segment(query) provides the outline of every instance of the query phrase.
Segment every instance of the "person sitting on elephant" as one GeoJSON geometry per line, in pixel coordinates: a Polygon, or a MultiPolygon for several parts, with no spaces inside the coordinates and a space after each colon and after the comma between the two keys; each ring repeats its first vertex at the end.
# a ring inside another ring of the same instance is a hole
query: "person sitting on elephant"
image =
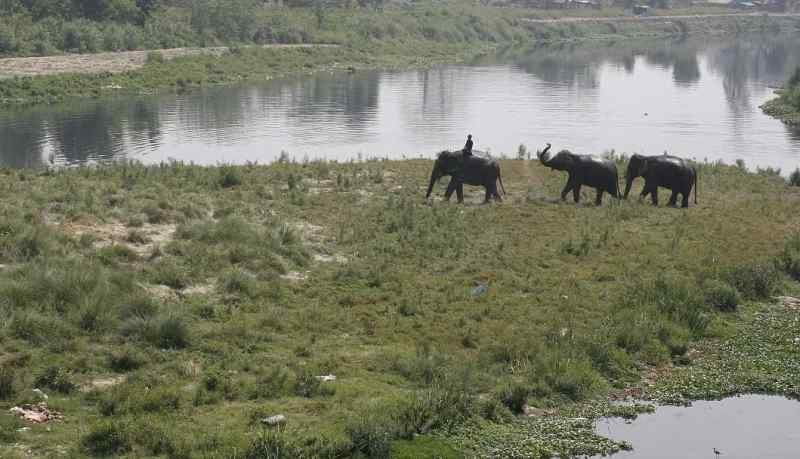
{"type": "Polygon", "coordinates": [[[464,147],[462,151],[463,156],[470,156],[472,155],[473,143],[472,136],[470,133],[467,138],[467,140],[464,147]]]}

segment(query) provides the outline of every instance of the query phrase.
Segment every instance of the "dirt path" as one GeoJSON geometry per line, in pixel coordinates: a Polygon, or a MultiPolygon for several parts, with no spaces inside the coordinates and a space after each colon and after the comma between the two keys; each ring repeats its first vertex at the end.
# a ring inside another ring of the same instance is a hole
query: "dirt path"
{"type": "MultiPolygon", "coordinates": [[[[148,51],[127,51],[125,52],[111,52],[92,54],[70,54],[54,56],[40,57],[10,58],[0,59],[0,78],[7,78],[17,76],[37,76],[62,73],[95,73],[108,72],[117,73],[140,68],[145,64],[148,51]]],[[[172,59],[176,57],[207,54],[212,55],[219,55],[228,51],[228,47],[212,47],[210,48],[176,48],[159,50],[165,59],[172,59]]],[[[313,47],[328,47],[337,45],[321,45],[302,44],[298,45],[266,45],[263,47],[274,48],[313,47]]]]}
{"type": "Polygon", "coordinates": [[[542,24],[555,23],[590,22],[646,22],[650,21],[655,22],[669,20],[714,18],[729,17],[759,17],[763,16],[778,17],[800,17],[800,13],[773,13],[756,12],[752,13],[737,13],[715,14],[681,15],[628,16],[596,17],[571,17],[540,19],[536,19],[524,18],[523,21],[533,23],[544,23],[542,24]]]}

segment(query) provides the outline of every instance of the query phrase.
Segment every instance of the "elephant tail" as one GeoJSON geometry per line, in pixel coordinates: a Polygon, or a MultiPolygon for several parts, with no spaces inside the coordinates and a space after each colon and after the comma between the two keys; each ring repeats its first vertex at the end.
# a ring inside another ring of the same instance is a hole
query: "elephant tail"
{"type": "Polygon", "coordinates": [[[695,205],[697,205],[698,199],[697,197],[698,193],[698,174],[696,168],[693,168],[694,176],[694,201],[695,205]]]}
{"type": "Polygon", "coordinates": [[[501,189],[504,195],[506,195],[507,194],[504,188],[504,187],[500,172],[500,170],[498,167],[498,171],[497,178],[500,184],[501,189]]]}

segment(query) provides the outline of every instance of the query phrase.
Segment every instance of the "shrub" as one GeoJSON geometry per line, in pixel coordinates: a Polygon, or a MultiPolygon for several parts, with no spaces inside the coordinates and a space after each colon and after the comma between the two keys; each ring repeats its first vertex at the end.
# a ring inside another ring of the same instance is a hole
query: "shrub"
{"type": "Polygon", "coordinates": [[[735,311],[740,301],[740,294],[735,288],[724,282],[717,280],[709,280],[704,285],[706,302],[718,310],[723,311],[735,311]]]}
{"type": "Polygon", "coordinates": [[[790,175],[788,179],[788,183],[792,186],[796,186],[800,187],[800,168],[796,168],[790,175]]]}
{"type": "Polygon", "coordinates": [[[77,387],[71,380],[68,372],[60,367],[55,366],[51,366],[46,368],[43,372],[36,376],[33,384],[38,388],[47,388],[64,394],[68,394],[74,391],[77,387]]]}
{"type": "Polygon", "coordinates": [[[255,438],[244,452],[243,459],[288,459],[300,456],[300,451],[291,444],[286,438],[282,432],[271,431],[261,432],[256,439],[255,438]]]}
{"type": "Polygon", "coordinates": [[[139,354],[134,350],[128,347],[122,348],[124,349],[114,351],[108,355],[108,365],[111,370],[118,372],[129,372],[137,369],[142,365],[143,360],[139,354]]]}
{"type": "Polygon", "coordinates": [[[489,398],[482,401],[479,406],[479,413],[481,417],[492,422],[501,423],[509,421],[513,418],[513,415],[509,408],[501,401],[494,398],[489,398]]]}
{"type": "Polygon", "coordinates": [[[11,369],[6,367],[0,366],[0,400],[6,400],[10,398],[14,395],[15,391],[14,382],[15,378],[14,373],[11,369]]]}
{"type": "Polygon", "coordinates": [[[220,174],[218,180],[218,185],[222,188],[229,188],[241,185],[242,181],[241,177],[238,171],[235,167],[231,166],[225,166],[220,168],[220,174]]]}
{"type": "Polygon", "coordinates": [[[365,415],[347,425],[345,430],[351,441],[352,447],[352,451],[354,455],[361,454],[368,458],[386,458],[391,456],[391,443],[393,439],[393,433],[391,429],[386,426],[386,420],[377,418],[375,415],[365,415]]]}
{"type": "Polygon", "coordinates": [[[81,441],[81,445],[84,450],[93,456],[104,457],[121,454],[130,451],[131,447],[127,433],[117,424],[109,423],[105,423],[94,427],[81,441]]]}
{"type": "Polygon", "coordinates": [[[800,280],[800,233],[795,233],[786,243],[782,252],[779,256],[777,261],[781,269],[793,279],[796,280],[800,280]]]}
{"type": "Polygon", "coordinates": [[[159,64],[164,62],[164,58],[163,54],[159,51],[149,51],[146,56],[146,63],[149,64],[159,64]]]}
{"type": "Polygon", "coordinates": [[[186,288],[189,284],[188,275],[182,266],[172,259],[164,259],[155,264],[150,271],[150,277],[152,282],[170,287],[174,289],[179,290],[186,288]]]}
{"type": "Polygon", "coordinates": [[[771,297],[777,289],[780,281],[780,274],[774,264],[763,262],[737,266],[729,270],[726,277],[729,284],[732,286],[745,297],[749,299],[766,299],[771,297]]]}
{"type": "Polygon", "coordinates": [[[22,421],[15,416],[4,415],[0,417],[0,444],[5,445],[11,445],[18,440],[20,428],[25,427],[22,421]]]}
{"type": "Polygon", "coordinates": [[[333,395],[334,389],[328,384],[323,385],[320,380],[309,371],[303,370],[296,375],[294,386],[294,394],[301,397],[310,398],[317,396],[328,396],[333,395]]]}
{"type": "Polygon", "coordinates": [[[509,409],[512,413],[519,414],[523,413],[530,391],[527,387],[520,384],[510,384],[499,391],[497,397],[503,405],[509,409]]]}
{"type": "Polygon", "coordinates": [[[189,345],[189,335],[188,328],[180,318],[172,316],[162,319],[157,323],[153,335],[150,336],[150,340],[153,344],[163,348],[183,348],[189,345]]]}

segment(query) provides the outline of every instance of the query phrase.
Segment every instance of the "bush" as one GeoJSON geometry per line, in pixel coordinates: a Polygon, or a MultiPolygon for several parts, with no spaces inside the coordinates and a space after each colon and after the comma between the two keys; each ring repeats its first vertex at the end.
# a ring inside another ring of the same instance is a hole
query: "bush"
{"type": "Polygon", "coordinates": [[[137,352],[130,348],[127,347],[120,350],[114,351],[108,356],[108,365],[111,370],[118,372],[129,372],[137,369],[142,365],[143,360],[137,352]]]}
{"type": "Polygon", "coordinates": [[[324,384],[309,371],[303,370],[297,374],[294,385],[294,394],[301,397],[310,398],[317,396],[331,396],[336,391],[328,384],[324,384]]]}
{"type": "Polygon", "coordinates": [[[497,397],[502,403],[506,407],[513,413],[517,414],[521,414],[524,412],[524,408],[527,403],[527,399],[530,394],[530,390],[525,386],[518,384],[512,384],[503,388],[497,395],[497,397]]]}
{"type": "Polygon", "coordinates": [[[708,280],[704,286],[706,302],[718,310],[728,312],[735,311],[740,301],[740,294],[736,289],[723,281],[715,280],[708,280]]]}
{"type": "Polygon", "coordinates": [[[160,64],[164,62],[164,58],[163,54],[159,51],[149,51],[146,56],[146,63],[149,64],[160,64]]]}
{"type": "Polygon", "coordinates": [[[740,265],[729,270],[726,277],[729,284],[732,286],[746,298],[755,300],[762,299],[768,299],[774,294],[778,287],[780,282],[780,274],[773,263],[759,263],[740,265]]]}
{"type": "Polygon", "coordinates": [[[391,444],[394,435],[391,429],[386,426],[386,420],[380,419],[373,415],[365,415],[347,425],[346,432],[351,441],[352,447],[352,451],[354,455],[361,454],[368,458],[386,458],[391,456],[391,444]]]}
{"type": "Polygon", "coordinates": [[[6,367],[0,366],[0,400],[6,400],[12,397],[15,393],[14,381],[15,379],[14,373],[11,369],[6,367]]]}
{"type": "Polygon", "coordinates": [[[188,328],[180,318],[172,316],[161,319],[156,325],[154,334],[150,336],[150,342],[162,348],[183,348],[189,345],[189,335],[188,328]]]}
{"type": "Polygon", "coordinates": [[[54,366],[50,366],[37,376],[34,381],[34,385],[38,388],[47,388],[64,394],[68,394],[74,391],[77,387],[71,380],[68,372],[60,367],[54,366]]]}
{"type": "Polygon", "coordinates": [[[84,450],[93,456],[104,457],[121,454],[130,451],[131,447],[127,434],[119,425],[110,423],[105,423],[95,427],[85,436],[81,439],[81,445],[84,450]]]}
{"type": "Polygon", "coordinates": [[[791,173],[788,179],[788,181],[789,185],[794,186],[799,186],[800,188],[800,168],[795,169],[792,173],[791,173]]]}
{"type": "Polygon", "coordinates": [[[300,451],[296,448],[287,440],[282,432],[268,431],[259,434],[244,452],[243,459],[288,459],[295,458],[300,456],[300,451]]]}
{"type": "Polygon", "coordinates": [[[235,167],[231,166],[220,167],[220,174],[218,180],[218,185],[222,188],[230,188],[236,186],[242,185],[242,179],[238,171],[235,167]]]}
{"type": "Polygon", "coordinates": [[[800,280],[800,233],[795,233],[786,243],[782,252],[779,256],[777,261],[780,268],[794,280],[800,280]]]}

